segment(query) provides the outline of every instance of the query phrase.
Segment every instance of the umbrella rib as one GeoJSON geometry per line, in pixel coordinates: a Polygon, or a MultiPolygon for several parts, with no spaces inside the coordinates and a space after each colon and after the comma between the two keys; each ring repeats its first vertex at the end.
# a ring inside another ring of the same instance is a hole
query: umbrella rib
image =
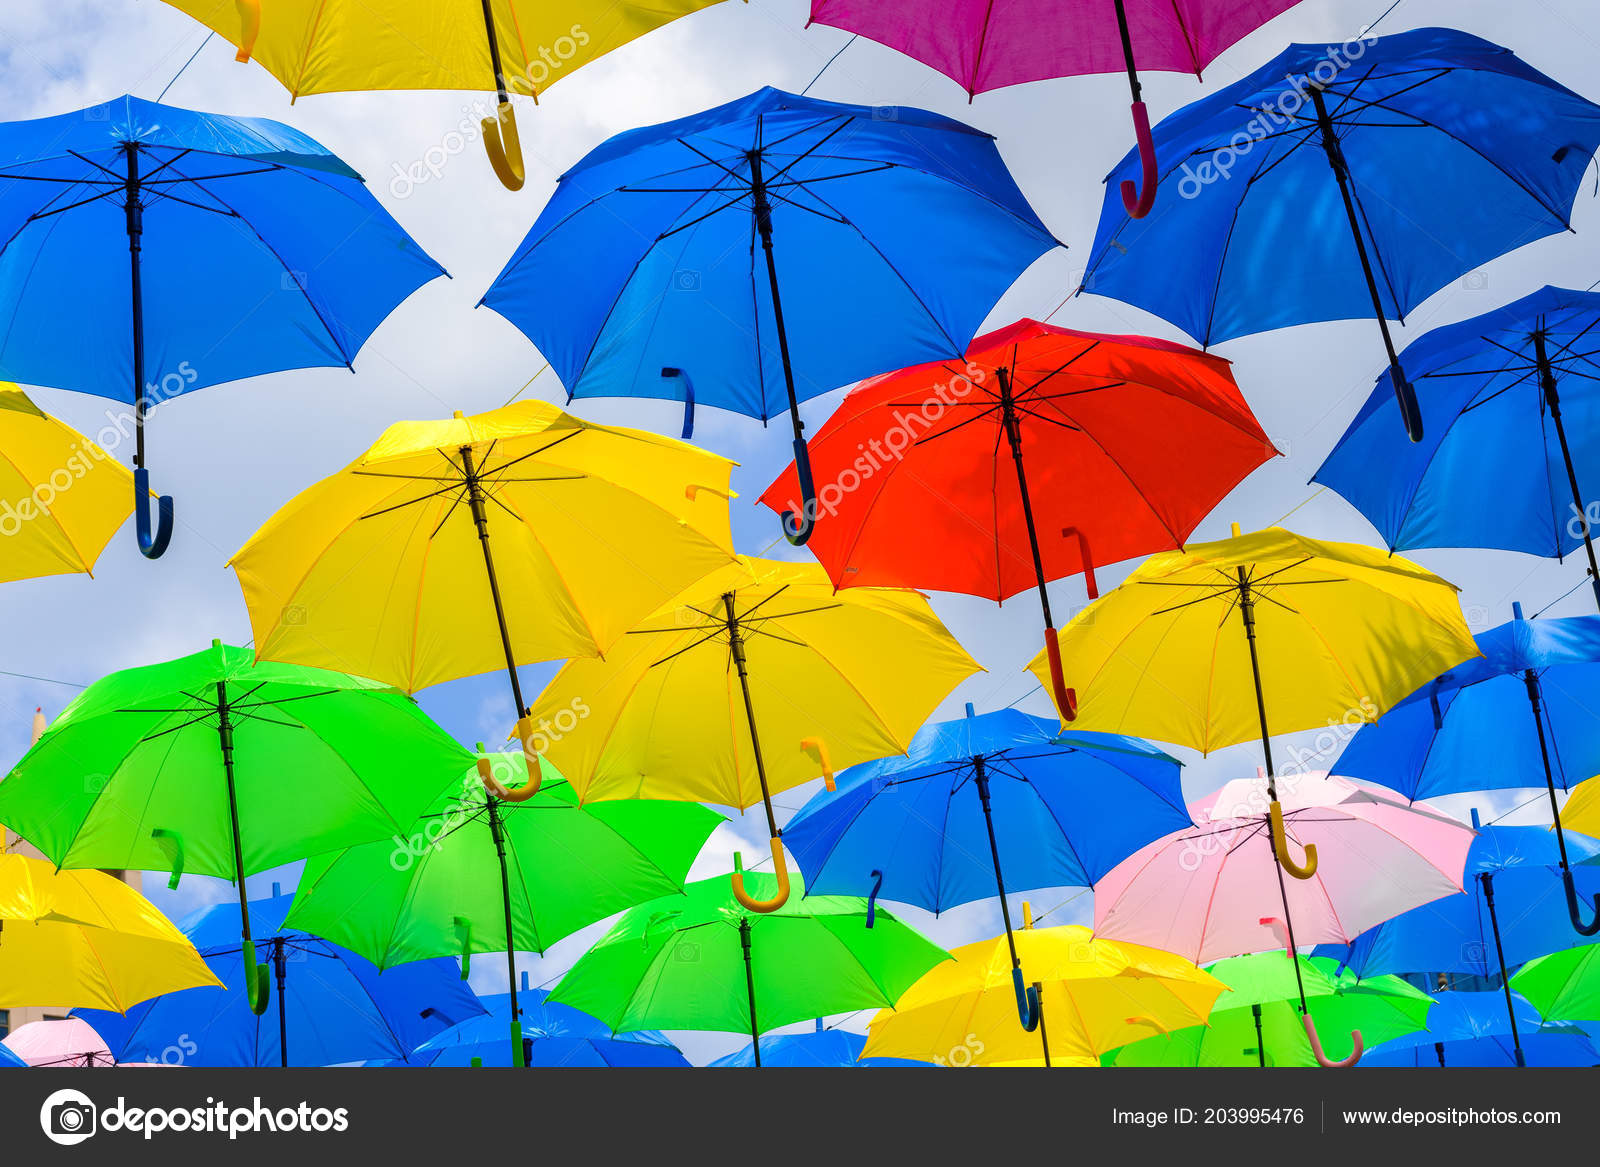
{"type": "MultiPolygon", "coordinates": [[[[456,483],[427,493],[412,499],[357,516],[357,521],[379,517],[400,510],[408,508],[415,505],[452,492],[465,492],[466,488],[464,484],[456,483]]],[[[460,502],[462,498],[458,497],[456,503],[460,502]]]]}

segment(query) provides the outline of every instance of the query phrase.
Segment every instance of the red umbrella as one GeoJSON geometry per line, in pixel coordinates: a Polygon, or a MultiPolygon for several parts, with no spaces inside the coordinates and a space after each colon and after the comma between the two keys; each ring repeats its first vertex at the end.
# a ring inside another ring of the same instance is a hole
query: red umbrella
{"type": "MultiPolygon", "coordinates": [[[[1075,704],[1062,679],[1046,582],[1082,572],[1094,597],[1094,566],[1181,546],[1198,524],[1243,478],[1277,452],[1241,396],[1226,360],[1177,344],[1144,337],[1090,334],[1024,320],[973,341],[964,367],[954,362],[932,362],[876,377],[857,386],[810,442],[818,510],[830,516],[808,543],[836,586],[890,586],[959,592],[1000,601],[1037,587],[1043,611],[1057,705],[1069,719],[1075,704]]],[[[792,464],[760,499],[774,511],[796,510],[799,485],[792,464]]]]}

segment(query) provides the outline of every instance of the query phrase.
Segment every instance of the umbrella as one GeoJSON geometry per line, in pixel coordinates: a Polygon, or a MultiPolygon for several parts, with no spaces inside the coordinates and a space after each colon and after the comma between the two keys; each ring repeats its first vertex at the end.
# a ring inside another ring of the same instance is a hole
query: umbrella
{"type": "Polygon", "coordinates": [[[675,19],[714,4],[719,0],[652,0],[648,3],[607,0],[482,0],[482,4],[441,5],[434,0],[392,0],[380,7],[339,3],[317,6],[269,4],[264,12],[261,0],[166,0],[235,44],[237,62],[257,61],[297,98],[308,94],[362,90],[429,89],[484,91],[492,85],[499,99],[496,116],[481,118],[480,131],[497,177],[509,190],[520,190],[526,176],[510,94],[538,96],[552,83],[605,53],[675,19]]]}
{"type": "Polygon", "coordinates": [[[1329,1065],[1316,1034],[1316,1023],[1352,1033],[1353,1054],[1344,1064],[1354,1064],[1370,1046],[1425,1029],[1434,999],[1394,976],[1362,980],[1335,968],[1333,960],[1302,957],[1286,960],[1281,952],[1224,959],[1208,966],[1207,972],[1229,987],[1218,999],[1205,1026],[1184,1028],[1128,1044],[1103,1060],[1113,1066],[1270,1067],[1329,1065]]]}
{"type": "Polygon", "coordinates": [[[992,89],[1054,77],[1127,71],[1141,166],[1142,189],[1126,179],[1120,189],[1128,215],[1143,218],[1154,203],[1158,173],[1138,69],[1200,73],[1223,51],[1289,7],[1297,0],[1114,0],[1111,6],[1079,0],[949,0],[938,5],[901,0],[812,0],[810,20],[869,37],[918,59],[960,83],[970,96],[992,89]]]}
{"type": "Polygon", "coordinates": [[[1586,936],[1600,931],[1600,900],[1593,920],[1584,920],[1566,854],[1566,832],[1556,793],[1600,768],[1600,617],[1525,621],[1520,604],[1513,604],[1514,619],[1475,638],[1482,656],[1450,669],[1396,706],[1381,722],[1358,729],[1335,764],[1334,771],[1380,783],[1414,799],[1485,789],[1544,787],[1547,791],[1573,927],[1586,936]]]}
{"type": "MultiPolygon", "coordinates": [[[[441,795],[405,836],[317,856],[308,861],[289,923],[352,948],[385,970],[424,958],[460,955],[464,980],[473,953],[505,952],[513,1017],[517,1012],[515,951],[544,952],[550,944],[600,919],[644,901],[679,890],[693,860],[722,817],[700,805],[684,802],[618,801],[579,807],[571,787],[541,758],[545,773],[538,795],[526,801],[503,803],[486,789],[474,767],[457,788],[441,795]]],[[[499,755],[492,766],[508,781],[523,757],[499,755]]],[[[522,1024],[513,1043],[520,1053],[522,1024]]]]}
{"type": "MultiPolygon", "coordinates": [[[[1001,602],[1032,586],[1038,589],[1057,705],[1070,710],[1061,679],[1047,581],[1081,571],[1095,597],[1094,560],[1105,563],[1181,546],[1200,522],[1247,474],[1277,453],[1238,391],[1226,361],[1166,341],[1075,332],[1026,319],[973,341],[963,365],[935,362],[875,378],[853,391],[811,441],[814,475],[824,482],[819,504],[834,520],[809,545],[838,587],[869,585],[921,587],[977,595],[1001,602]]],[[[792,466],[761,497],[772,510],[794,509],[801,485],[792,466]]]]}
{"type": "Polygon", "coordinates": [[[395,223],[349,167],[313,140],[278,122],[192,112],[127,96],[79,112],[0,126],[0,375],[16,381],[86,392],[130,405],[133,415],[112,427],[122,441],[130,423],[136,436],[133,488],[140,550],[151,559],[163,554],[172,533],[172,501],[163,496],[153,523],[145,454],[145,414],[151,407],[193,390],[286,369],[349,365],[372,332],[414,290],[445,272],[395,223]]]}
{"type": "MultiPolygon", "coordinates": [[[[1499,992],[1439,991],[1427,1019],[1427,1029],[1394,1037],[1367,1051],[1363,1064],[1369,1067],[1514,1067],[1516,1047],[1510,1040],[1511,1022],[1499,992]]],[[[1581,1028],[1564,1022],[1546,1021],[1523,996],[1513,994],[1513,1008],[1521,1046],[1531,1064],[1548,1067],[1574,1067],[1600,1064],[1600,1049],[1581,1028]]]]}
{"type": "Polygon", "coordinates": [[[28,1063],[24,1061],[7,1046],[4,1041],[0,1041],[0,1069],[28,1068],[28,1063]]]}
{"type": "MultiPolygon", "coordinates": [[[[1362,976],[1390,973],[1468,974],[1499,981],[1504,989],[1505,1006],[1514,1047],[1521,1045],[1508,978],[1509,971],[1532,958],[1581,943],[1570,928],[1556,884],[1560,851],[1548,830],[1526,826],[1491,826],[1480,829],[1469,853],[1465,872],[1471,879],[1465,894],[1444,897],[1405,913],[1361,934],[1348,944],[1328,945],[1317,949],[1362,976]]],[[[1600,891],[1600,842],[1571,834],[1568,847],[1580,862],[1574,876],[1584,892],[1600,891]]],[[[1547,1016],[1564,1016],[1555,1010],[1543,1009],[1547,1016]]]]}
{"type": "Polygon", "coordinates": [[[1511,985],[1547,1016],[1600,1021],[1600,945],[1584,945],[1543,956],[1529,962],[1511,978],[1511,985]]]}
{"type": "Polygon", "coordinates": [[[237,885],[245,962],[256,970],[249,987],[252,1004],[260,1013],[267,1005],[269,969],[255,963],[244,877],[306,856],[400,833],[472,759],[403,695],[374,681],[318,669],[254,661],[250,651],[214,642],[211,649],[177,660],[117,672],[97,681],[75,699],[0,785],[0,818],[60,866],[169,871],[173,887],[184,872],[230,878],[237,885]]]}
{"type": "Polygon", "coordinates": [[[1023,958],[1034,975],[1041,1005],[1036,1037],[1016,1023],[1010,950],[998,937],[954,949],[953,962],[936,966],[902,996],[895,1008],[878,1013],[870,1023],[864,1055],[903,1057],[957,1067],[1031,1062],[1041,1057],[1047,1066],[1096,1056],[1153,1030],[1165,1031],[1204,1023],[1224,985],[1183,958],[1167,952],[1104,939],[1077,925],[1033,929],[1030,910],[1024,905],[1025,927],[1016,937],[1023,958]]]}
{"type": "MultiPolygon", "coordinates": [[[[1391,794],[1320,774],[1301,774],[1284,778],[1281,803],[1266,776],[1228,783],[1211,798],[1193,804],[1197,825],[1152,843],[1123,862],[1096,886],[1095,919],[1096,934],[1166,948],[1198,962],[1259,951],[1273,944],[1293,952],[1302,943],[1354,941],[1365,930],[1409,910],[1459,891],[1473,833],[1463,824],[1429,809],[1410,806],[1391,794]],[[1307,856],[1301,876],[1269,882],[1265,872],[1282,868],[1291,841],[1307,856]]],[[[1315,1039],[1312,1014],[1306,1013],[1308,1032],[1315,1039]]],[[[1300,1001],[1303,1007],[1314,993],[1309,987],[1300,1001]]]]}
{"type": "Polygon", "coordinates": [[[816,794],[788,823],[783,834],[814,894],[863,894],[911,904],[938,913],[956,905],[998,894],[1012,958],[1019,1015],[1029,1032],[1038,1024],[1038,998],[1025,990],[1006,893],[1049,887],[1091,887],[1141,845],[1191,824],[1182,800],[1178,762],[1145,743],[1113,735],[1081,734],[1056,739],[1056,724],[1009,709],[977,716],[969,703],[966,720],[931,724],[918,732],[906,755],[854,766],[840,774],[835,791],[816,794]],[[1001,871],[1003,850],[1011,883],[1001,871]]]}
{"type": "MultiPolygon", "coordinates": [[[[762,1044],[761,1061],[765,1066],[780,1068],[926,1068],[929,1063],[893,1058],[860,1058],[866,1039],[865,1035],[825,1026],[819,1017],[812,1031],[768,1036],[762,1044]]],[[[750,1044],[709,1064],[711,1068],[753,1068],[757,1065],[755,1044],[750,1044]]]]}
{"type": "Polygon", "coordinates": [[[580,702],[587,713],[571,731],[550,742],[547,754],[584,801],[629,798],[683,799],[765,810],[777,883],[777,897],[765,903],[744,893],[736,861],[735,894],[750,911],[774,910],[789,898],[789,877],[771,796],[821,775],[831,784],[833,763],[844,765],[905,751],[916,730],[946,695],[979,668],[941,624],[922,595],[910,591],[864,588],[835,594],[819,566],[742,557],[735,565],[708,575],[644,621],[603,661],[572,660],[555,676],[532,711],[535,718],[553,719],[580,702]]]}
{"type": "Polygon", "coordinates": [[[510,993],[483,997],[488,1014],[448,1028],[419,1046],[407,1060],[409,1064],[434,1067],[499,1066],[525,1065],[540,1068],[689,1068],[689,1064],[678,1049],[658,1031],[615,1032],[599,1020],[575,1008],[550,1000],[548,990],[530,988],[524,972],[516,1007],[510,993]],[[505,1035],[509,1023],[518,1027],[515,1057],[507,1057],[505,1035]],[[513,1007],[520,1012],[520,1022],[513,1022],[513,1007]]]}
{"type": "MultiPolygon", "coordinates": [[[[1082,289],[1144,307],[1205,345],[1290,325],[1374,316],[1379,324],[1402,418],[1413,442],[1424,436],[1416,395],[1397,355],[1388,325],[1457,277],[1521,245],[1570,228],[1569,213],[1600,137],[1600,109],[1495,45],[1457,30],[1428,28],[1331,45],[1294,44],[1254,73],[1162,121],[1153,135],[1158,169],[1183,194],[1146,219],[1132,220],[1108,189],[1082,289]]],[[[1130,152],[1111,177],[1133,177],[1142,163],[1130,152]]]]}
{"type": "Polygon", "coordinates": [[[182,927],[224,986],[175,992],[118,1014],[79,1009],[76,1014],[93,1025],[115,1053],[117,1061],[196,1066],[316,1066],[374,1058],[405,1058],[410,1050],[445,1027],[483,1013],[483,1007],[459,978],[454,960],[420,961],[382,972],[357,954],[284,924],[293,896],[279,894],[275,884],[273,897],[249,901],[256,942],[267,955],[277,983],[276,1023],[263,1021],[251,1008],[248,984],[251,963],[245,960],[237,933],[237,912],[230,903],[200,909],[182,927]]]}
{"type": "Polygon", "coordinates": [[[805,543],[817,516],[799,402],[860,379],[920,361],[959,358],[1000,296],[1033,261],[1057,244],[1023,198],[989,136],[952,119],[914,108],[835,104],[766,88],[726,105],[669,123],[629,131],[600,145],[563,176],[552,199],[482,301],[527,334],[559,375],[570,397],[638,397],[685,401],[684,437],[691,435],[695,404],[724,408],[765,421],[789,411],[803,512],[783,518],[790,542],[805,543]]]}
{"type": "MultiPolygon", "coordinates": [[[[750,1033],[753,1042],[764,1032],[821,1015],[892,1006],[914,981],[949,955],[886,912],[878,912],[874,927],[865,929],[866,900],[854,897],[812,896],[763,912],[751,912],[730,895],[725,877],[689,883],[686,897],[669,896],[630,909],[567,973],[550,998],[593,1015],[614,1031],[660,1028],[750,1033]]],[[[749,872],[744,878],[759,893],[777,891],[775,876],[749,872]]]]}
{"type": "Polygon", "coordinates": [[[131,887],[100,871],[54,871],[49,863],[20,854],[3,852],[3,835],[0,831],[0,1009],[33,1006],[64,1010],[79,1005],[124,1010],[159,994],[218,983],[189,942],[161,913],[131,887]]]}
{"type": "Polygon", "coordinates": [[[1600,837],[1600,779],[1588,779],[1573,788],[1563,810],[1563,820],[1565,828],[1584,834],[1600,837]]]}
{"type": "Polygon", "coordinates": [[[96,560],[127,517],[131,475],[100,446],[38,408],[18,387],[0,384],[0,535],[6,536],[6,559],[0,567],[0,583],[63,573],[92,572],[96,560]]]}
{"type": "Polygon", "coordinates": [[[103,1039],[89,1024],[79,1018],[57,1018],[32,1022],[19,1027],[0,1042],[11,1054],[29,1067],[70,1068],[112,1067],[115,1063],[115,1058],[103,1039]]]}
{"type": "Polygon", "coordinates": [[[1313,479],[1344,496],[1376,526],[1391,549],[1426,547],[1489,547],[1560,559],[1583,546],[1596,599],[1600,604],[1600,570],[1591,535],[1591,523],[1600,519],[1580,487],[1580,466],[1592,486],[1600,445],[1594,437],[1597,399],[1590,386],[1600,379],[1600,335],[1590,336],[1600,322],[1600,294],[1545,287],[1513,303],[1477,317],[1428,332],[1405,349],[1401,358],[1417,386],[1428,439],[1414,446],[1396,440],[1388,419],[1392,374],[1387,372],[1313,479]]]}

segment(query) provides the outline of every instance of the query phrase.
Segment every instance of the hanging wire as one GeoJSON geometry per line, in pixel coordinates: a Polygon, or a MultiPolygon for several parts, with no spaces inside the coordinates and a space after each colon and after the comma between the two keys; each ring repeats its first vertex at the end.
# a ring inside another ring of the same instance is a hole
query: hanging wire
{"type": "Polygon", "coordinates": [[[1536,802],[1542,801],[1546,796],[1545,792],[1541,791],[1526,801],[1513,807],[1484,825],[1492,826],[1536,802]]]}
{"type": "Polygon", "coordinates": [[[1533,614],[1529,619],[1535,619],[1567,598],[1580,588],[1590,584],[1590,579],[1587,573],[1580,580],[1560,596],[1546,604],[1533,614]]]}
{"type": "Polygon", "coordinates": [[[859,34],[853,34],[846,42],[822,67],[801,92],[801,96],[805,96],[827,70],[858,38],[859,34]]]}
{"type": "Polygon", "coordinates": [[[1403,0],[1394,0],[1382,14],[1366,26],[1363,31],[1362,35],[1370,34],[1373,30],[1403,2],[1403,0]]]}
{"type": "Polygon", "coordinates": [[[1043,913],[1036,914],[1033,918],[1035,924],[1057,911],[1092,893],[1093,888],[1084,888],[1065,899],[1043,913]]]}
{"type": "Polygon", "coordinates": [[[551,367],[547,360],[524,385],[505,401],[501,408],[508,406],[514,402],[545,372],[551,367]]]}
{"type": "Polygon", "coordinates": [[[215,35],[215,31],[211,31],[193,53],[162,90],[155,101],[159,104],[167,93],[197,57],[215,35]]]}
{"type": "Polygon", "coordinates": [[[87,685],[60,679],[10,671],[0,670],[0,676],[10,677],[25,680],[64,686],[81,690],[86,689],[87,685]]]}

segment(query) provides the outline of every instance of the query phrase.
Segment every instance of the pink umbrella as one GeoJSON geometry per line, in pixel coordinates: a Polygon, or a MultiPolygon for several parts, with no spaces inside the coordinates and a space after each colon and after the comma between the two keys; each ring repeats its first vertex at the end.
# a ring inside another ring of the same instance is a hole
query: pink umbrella
{"type": "MultiPolygon", "coordinates": [[[[1288,846],[1302,849],[1310,878],[1285,880],[1273,852],[1267,780],[1259,771],[1256,779],[1236,780],[1189,807],[1197,824],[1149,844],[1109,872],[1095,888],[1095,934],[1172,951],[1200,964],[1282,946],[1292,953],[1299,944],[1348,943],[1361,932],[1413,908],[1460,891],[1473,829],[1464,823],[1380,789],[1320,773],[1280,776],[1276,781],[1288,846]]],[[[1318,1058],[1321,1050],[1302,994],[1302,1014],[1318,1058]]]]}
{"type": "Polygon", "coordinates": [[[1066,0],[813,0],[809,22],[826,24],[870,38],[924,62],[962,84],[970,96],[989,90],[1047,78],[1127,71],[1143,172],[1141,192],[1128,181],[1121,188],[1128,215],[1142,219],[1152,206],[1158,177],[1149,118],[1142,99],[1136,63],[1150,70],[1200,73],[1224,50],[1294,4],[1293,0],[1066,0]]]}
{"type": "Polygon", "coordinates": [[[78,1018],[71,1017],[64,1019],[42,1020],[22,1025],[6,1038],[3,1044],[31,1067],[112,1067],[115,1063],[114,1057],[104,1041],[90,1025],[78,1018]]]}

